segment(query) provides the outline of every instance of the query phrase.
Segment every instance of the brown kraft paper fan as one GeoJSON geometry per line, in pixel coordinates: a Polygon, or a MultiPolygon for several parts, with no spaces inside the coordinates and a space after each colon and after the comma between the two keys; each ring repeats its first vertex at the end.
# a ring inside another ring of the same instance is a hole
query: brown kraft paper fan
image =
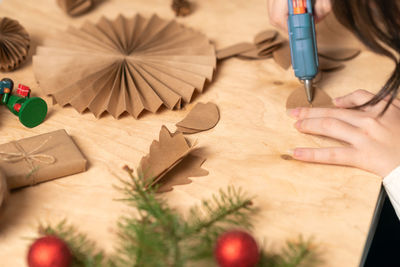
{"type": "Polygon", "coordinates": [[[155,15],[150,18],[145,18],[140,15],[129,18],[119,15],[114,21],[103,17],[95,24],[87,22],[79,29],[71,27],[65,32],[45,41],[45,46],[39,47],[33,61],[35,75],[42,89],[62,106],[69,104],[81,113],[88,109],[98,118],[106,111],[116,118],[126,112],[137,118],[145,110],[155,113],[163,105],[169,109],[180,109],[183,103],[189,103],[195,91],[201,93],[207,80],[211,82],[216,65],[215,51],[206,36],[191,29],[187,28],[173,20],[164,20],[155,15]]]}
{"type": "Polygon", "coordinates": [[[11,71],[17,68],[25,59],[28,53],[30,45],[30,38],[28,32],[20,25],[18,21],[5,17],[0,19],[0,71],[11,71]]]}

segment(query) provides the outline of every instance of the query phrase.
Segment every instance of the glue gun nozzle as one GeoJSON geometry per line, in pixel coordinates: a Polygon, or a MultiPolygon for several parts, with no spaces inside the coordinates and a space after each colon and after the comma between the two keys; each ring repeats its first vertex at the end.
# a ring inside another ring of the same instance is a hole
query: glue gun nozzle
{"type": "Polygon", "coordinates": [[[312,80],[304,80],[304,87],[305,89],[308,102],[311,104],[313,100],[313,89],[312,80]]]}

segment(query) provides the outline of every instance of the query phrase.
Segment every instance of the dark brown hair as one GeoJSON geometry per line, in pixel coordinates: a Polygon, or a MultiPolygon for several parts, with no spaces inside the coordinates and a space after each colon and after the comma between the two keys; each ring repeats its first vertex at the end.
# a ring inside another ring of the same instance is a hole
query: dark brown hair
{"type": "Polygon", "coordinates": [[[332,0],[333,11],[339,22],[354,33],[365,45],[375,52],[386,56],[393,60],[395,64],[395,69],[387,81],[375,97],[361,106],[374,105],[386,97],[390,96],[388,103],[382,113],[383,114],[396,97],[398,93],[400,85],[400,64],[399,60],[400,48],[400,5],[398,0],[332,0]]]}

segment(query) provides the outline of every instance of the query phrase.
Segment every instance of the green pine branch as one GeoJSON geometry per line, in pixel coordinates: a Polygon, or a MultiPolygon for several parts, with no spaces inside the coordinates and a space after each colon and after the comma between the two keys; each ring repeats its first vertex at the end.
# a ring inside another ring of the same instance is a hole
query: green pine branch
{"type": "MultiPolygon", "coordinates": [[[[49,225],[39,225],[39,235],[54,235],[60,238],[66,242],[70,250],[73,257],[72,266],[81,267],[93,267],[106,266],[106,260],[103,252],[97,249],[94,242],[88,240],[86,236],[80,233],[71,225],[67,225],[66,220],[60,221],[60,223],[53,227],[49,225]]],[[[112,266],[111,262],[107,266],[112,266]]]]}
{"type": "Polygon", "coordinates": [[[261,251],[261,255],[260,260],[258,267],[298,267],[305,266],[309,267],[314,266],[320,262],[318,256],[315,251],[315,248],[311,240],[305,240],[300,236],[298,240],[296,241],[287,242],[286,246],[283,248],[279,254],[273,254],[264,252],[266,251],[261,251]]]}
{"type": "MultiPolygon", "coordinates": [[[[125,196],[122,200],[138,212],[129,212],[118,221],[118,228],[119,244],[114,255],[106,257],[104,253],[96,248],[93,242],[89,241],[85,235],[78,233],[74,227],[68,225],[63,221],[54,227],[48,226],[40,226],[41,235],[56,235],[67,242],[73,256],[73,266],[92,267],[108,266],[129,267],[135,266],[146,267],[178,267],[191,266],[198,261],[213,260],[213,250],[217,239],[220,234],[233,228],[239,228],[252,229],[252,215],[258,210],[252,206],[252,199],[247,196],[240,190],[230,187],[226,191],[220,190],[218,195],[213,195],[211,199],[205,200],[199,205],[190,210],[187,220],[170,207],[166,203],[156,192],[157,188],[149,188],[143,179],[134,176],[132,170],[125,168],[131,179],[123,181],[122,190],[125,196]]],[[[309,260],[314,261],[310,244],[302,239],[295,243],[289,243],[282,253],[269,255],[262,252],[259,267],[295,267],[300,266],[309,260]]]]}
{"type": "Polygon", "coordinates": [[[188,251],[185,255],[188,260],[197,261],[213,257],[213,250],[218,236],[229,229],[236,228],[252,229],[251,217],[257,210],[253,207],[251,198],[247,197],[241,190],[237,190],[233,187],[228,187],[227,191],[220,190],[218,195],[213,195],[210,200],[204,200],[201,205],[195,207],[190,210],[188,220],[183,238],[191,245],[187,247],[188,251]]]}

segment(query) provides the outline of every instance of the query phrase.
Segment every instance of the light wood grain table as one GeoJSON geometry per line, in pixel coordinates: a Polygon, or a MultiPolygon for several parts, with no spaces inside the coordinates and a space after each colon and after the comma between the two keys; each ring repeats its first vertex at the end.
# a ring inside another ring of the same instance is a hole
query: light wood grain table
{"type": "MultiPolygon", "coordinates": [[[[113,199],[122,195],[112,187],[118,183],[116,176],[125,176],[120,168],[124,163],[136,168],[140,158],[146,154],[153,139],[157,139],[162,124],[174,131],[174,124],[182,119],[196,102],[213,101],[220,107],[221,120],[215,129],[195,135],[207,161],[204,166],[210,173],[207,177],[194,178],[192,184],[177,187],[165,196],[171,205],[184,213],[190,206],[230,185],[241,187],[251,195],[256,195],[255,204],[262,210],[254,219],[254,234],[260,242],[264,242],[266,249],[276,251],[289,239],[294,239],[301,235],[314,238],[323,259],[321,266],[357,266],[360,262],[381,187],[381,178],[355,168],[311,164],[281,160],[280,155],[297,146],[319,147],[333,145],[333,141],[298,133],[292,126],[294,121],[285,114],[285,102],[288,96],[299,84],[290,70],[284,71],[271,60],[250,61],[231,59],[218,64],[213,83],[209,85],[204,94],[196,97],[194,102],[181,111],[163,110],[156,114],[145,113],[138,121],[127,115],[117,121],[107,114],[97,121],[91,113],[78,114],[72,107],[62,108],[43,95],[34,78],[31,58],[19,70],[2,75],[31,86],[34,94],[45,98],[49,106],[49,115],[43,124],[33,129],[24,128],[4,106],[0,111],[0,143],[6,142],[63,128],[68,131],[90,163],[89,171],[13,192],[5,213],[0,222],[0,266],[24,266],[29,241],[25,237],[34,237],[38,222],[57,222],[65,218],[98,242],[99,246],[110,253],[114,248],[116,220],[128,208],[113,199]]],[[[32,54],[45,37],[66,29],[68,25],[80,26],[85,20],[96,21],[102,16],[114,18],[121,13],[131,17],[138,12],[146,16],[156,13],[163,18],[174,18],[169,0],[104,0],[89,14],[76,18],[70,18],[59,9],[55,0],[4,0],[0,5],[0,15],[17,19],[30,33],[32,40],[32,54]]],[[[241,41],[249,41],[260,31],[269,27],[265,0],[242,1],[198,0],[193,14],[178,21],[204,33],[220,48],[241,41]]],[[[390,73],[392,66],[388,60],[364,50],[359,57],[346,63],[346,68],[325,76],[323,87],[333,98],[360,88],[376,91],[390,73]]],[[[362,46],[331,17],[318,27],[319,46],[362,46]]]]}

